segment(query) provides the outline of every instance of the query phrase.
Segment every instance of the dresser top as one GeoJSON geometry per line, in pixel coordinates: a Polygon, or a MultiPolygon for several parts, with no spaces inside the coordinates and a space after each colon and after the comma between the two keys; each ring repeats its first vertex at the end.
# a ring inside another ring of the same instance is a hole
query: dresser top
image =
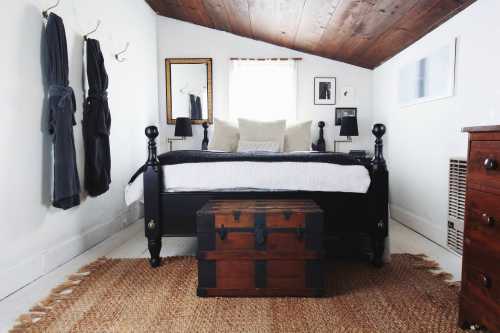
{"type": "Polygon", "coordinates": [[[462,132],[500,132],[500,125],[489,125],[487,126],[480,126],[466,127],[462,128],[462,132]]]}

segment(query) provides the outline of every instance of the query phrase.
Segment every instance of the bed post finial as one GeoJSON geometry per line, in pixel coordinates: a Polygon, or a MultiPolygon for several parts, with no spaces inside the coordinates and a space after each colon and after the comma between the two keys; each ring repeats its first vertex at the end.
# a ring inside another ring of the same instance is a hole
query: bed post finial
{"type": "Polygon", "coordinates": [[[202,125],[202,126],[204,130],[204,135],[202,143],[202,145],[201,149],[204,150],[208,150],[208,145],[209,141],[208,136],[208,128],[209,126],[207,122],[203,122],[202,125]]]}
{"type": "Polygon", "coordinates": [[[145,134],[148,138],[149,139],[148,146],[148,159],[146,164],[148,165],[152,165],[156,162],[158,161],[157,156],[156,137],[158,137],[159,133],[158,128],[155,126],[148,126],[145,130],[145,134]]]}
{"type": "Polygon", "coordinates": [[[380,123],[376,123],[373,127],[372,132],[373,134],[376,138],[375,143],[375,147],[373,161],[374,165],[378,167],[382,167],[385,168],[386,164],[385,159],[383,155],[383,142],[382,137],[386,132],[386,128],[384,124],[380,123]]]}
{"type": "Polygon", "coordinates": [[[319,136],[316,144],[312,144],[312,149],[319,152],[325,152],[326,150],[326,143],[324,137],[324,132],[323,128],[325,127],[325,123],[324,121],[320,121],[318,122],[319,132],[319,136]]]}

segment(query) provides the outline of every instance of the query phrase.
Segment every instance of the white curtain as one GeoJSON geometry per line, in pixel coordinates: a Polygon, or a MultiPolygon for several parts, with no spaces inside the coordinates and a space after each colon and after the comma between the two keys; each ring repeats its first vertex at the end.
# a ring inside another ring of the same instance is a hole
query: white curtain
{"type": "Polygon", "coordinates": [[[244,118],[267,121],[283,119],[294,121],[297,119],[297,60],[231,60],[231,65],[229,83],[229,111],[231,119],[244,118]]]}

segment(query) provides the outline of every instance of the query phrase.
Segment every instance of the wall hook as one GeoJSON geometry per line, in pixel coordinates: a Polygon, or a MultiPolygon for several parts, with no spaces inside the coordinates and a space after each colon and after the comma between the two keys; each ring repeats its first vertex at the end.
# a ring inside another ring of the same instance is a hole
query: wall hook
{"type": "Polygon", "coordinates": [[[87,37],[91,34],[95,33],[98,29],[101,23],[101,20],[98,20],[97,23],[96,27],[91,31],[84,35],[84,40],[87,41],[87,37]]]}
{"type": "Polygon", "coordinates": [[[42,11],[42,14],[45,19],[47,19],[49,15],[49,11],[52,9],[53,9],[59,5],[60,1],[61,0],[57,0],[57,2],[53,5],[46,9],[47,10],[42,11]]]}
{"type": "Polygon", "coordinates": [[[131,43],[127,42],[124,49],[121,51],[115,54],[115,57],[118,62],[123,62],[127,60],[127,58],[120,58],[120,55],[124,53],[128,50],[130,44],[131,43]]]}

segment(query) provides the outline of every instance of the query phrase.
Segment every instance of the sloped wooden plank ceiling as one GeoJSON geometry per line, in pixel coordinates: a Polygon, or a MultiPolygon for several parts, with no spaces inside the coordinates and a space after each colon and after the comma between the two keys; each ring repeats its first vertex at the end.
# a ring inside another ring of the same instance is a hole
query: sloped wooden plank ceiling
{"type": "Polygon", "coordinates": [[[160,15],[173,18],[251,38],[367,68],[373,69],[405,48],[477,0],[145,0],[160,15]]]}

